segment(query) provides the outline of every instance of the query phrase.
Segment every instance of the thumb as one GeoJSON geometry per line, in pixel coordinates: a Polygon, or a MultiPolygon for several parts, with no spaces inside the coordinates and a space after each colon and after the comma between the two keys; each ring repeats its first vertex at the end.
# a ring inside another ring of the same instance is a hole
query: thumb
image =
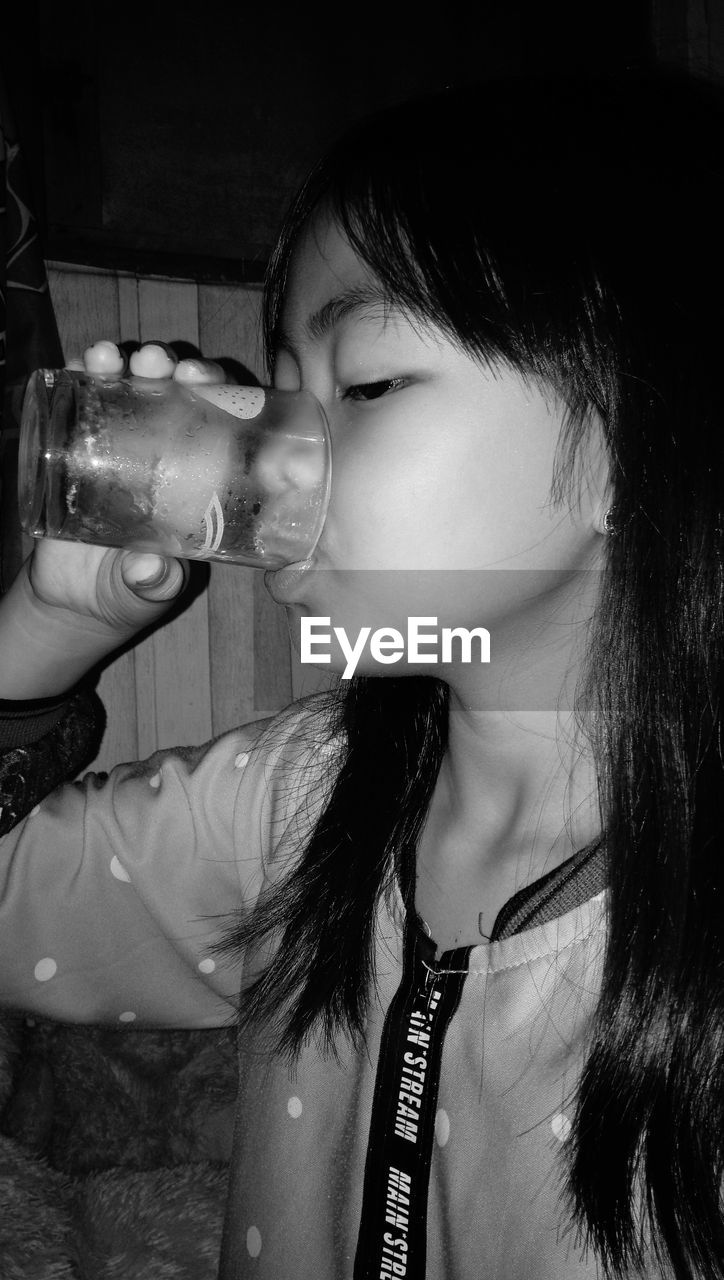
{"type": "Polygon", "coordinates": [[[137,595],[147,601],[160,603],[169,601],[178,596],[186,584],[189,575],[188,566],[183,562],[151,553],[125,552],[121,564],[121,573],[125,585],[137,595]]]}

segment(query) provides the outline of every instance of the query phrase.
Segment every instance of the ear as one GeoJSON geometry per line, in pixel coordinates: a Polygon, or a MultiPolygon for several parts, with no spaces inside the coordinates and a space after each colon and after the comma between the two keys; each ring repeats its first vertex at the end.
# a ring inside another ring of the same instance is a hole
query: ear
{"type": "Polygon", "coordinates": [[[602,536],[610,535],[612,528],[612,520],[613,498],[611,482],[611,464],[605,441],[604,430],[598,415],[592,414],[588,437],[584,443],[586,468],[584,477],[587,510],[592,529],[602,536]]]}

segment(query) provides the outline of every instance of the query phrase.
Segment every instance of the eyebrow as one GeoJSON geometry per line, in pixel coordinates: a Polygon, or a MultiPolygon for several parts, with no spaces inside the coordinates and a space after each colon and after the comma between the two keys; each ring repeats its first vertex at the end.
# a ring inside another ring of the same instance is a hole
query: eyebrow
{"type": "MultiPolygon", "coordinates": [[[[339,323],[348,316],[364,314],[382,306],[386,314],[391,308],[390,298],[379,285],[365,285],[347,288],[335,295],[309,316],[303,328],[313,340],[319,340],[325,336],[339,323]]],[[[277,348],[294,352],[294,344],[286,332],[279,330],[276,339],[277,348]]]]}

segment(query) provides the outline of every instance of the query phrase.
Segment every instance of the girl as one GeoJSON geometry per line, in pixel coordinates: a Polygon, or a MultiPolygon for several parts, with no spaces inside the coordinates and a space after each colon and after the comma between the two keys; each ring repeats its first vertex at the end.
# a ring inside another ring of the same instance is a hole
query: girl
{"type": "Polygon", "coordinates": [[[63,1019],[205,1026],[227,1021],[241,991],[239,1095],[221,1276],[287,1280],[429,1276],[435,1280],[575,1280],[595,1276],[724,1276],[721,1194],[724,1055],[720,710],[723,466],[719,384],[724,288],[719,152],[722,112],[712,91],[659,77],[618,81],[538,81],[470,87],[395,109],[352,130],[313,173],[290,212],[269,270],[265,332],[275,384],[313,390],[331,420],[335,473],[329,516],[313,559],[269,578],[295,629],[306,619],[325,619],[354,639],[362,627],[404,633],[410,617],[490,633],[489,665],[457,646],[423,669],[409,649],[390,667],[370,649],[337,696],[296,706],[275,721],[37,798],[72,763],[68,726],[82,714],[72,688],[90,664],[142,625],[179,584],[179,569],[96,549],[42,546],[3,604],[3,696],[34,700],[9,710],[19,743],[5,770],[6,811],[19,820],[2,844],[4,1001],[63,1019]]]}

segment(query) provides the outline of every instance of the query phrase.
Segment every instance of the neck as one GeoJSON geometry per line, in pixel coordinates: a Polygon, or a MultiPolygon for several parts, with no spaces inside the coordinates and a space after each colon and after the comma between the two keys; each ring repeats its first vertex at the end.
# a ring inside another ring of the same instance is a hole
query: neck
{"type": "Polygon", "coordinates": [[[574,713],[575,690],[581,671],[580,654],[588,629],[569,617],[563,626],[559,615],[556,627],[535,628],[535,644],[531,643],[531,631],[519,626],[507,646],[498,632],[499,667],[494,671],[496,633],[491,633],[491,668],[483,671],[469,665],[444,673],[450,688],[448,747],[442,763],[418,853],[418,907],[440,945],[472,941],[482,912],[481,932],[489,934],[500,906],[518,889],[540,877],[601,834],[596,774],[589,745],[574,713]]]}
{"type": "Polygon", "coordinates": [[[600,832],[595,769],[571,715],[551,712],[479,712],[461,706],[453,694],[450,710],[449,740],[418,849],[416,906],[441,951],[490,938],[500,910],[516,891],[533,882],[591,842],[600,832]]]}
{"type": "Polygon", "coordinates": [[[596,777],[590,753],[571,711],[482,711],[464,704],[451,692],[448,749],[440,773],[435,800],[444,805],[459,834],[469,831],[480,857],[494,858],[510,848],[540,849],[550,856],[554,848],[560,851],[559,861],[576,847],[581,847],[597,833],[599,825],[596,798],[596,777]]]}

